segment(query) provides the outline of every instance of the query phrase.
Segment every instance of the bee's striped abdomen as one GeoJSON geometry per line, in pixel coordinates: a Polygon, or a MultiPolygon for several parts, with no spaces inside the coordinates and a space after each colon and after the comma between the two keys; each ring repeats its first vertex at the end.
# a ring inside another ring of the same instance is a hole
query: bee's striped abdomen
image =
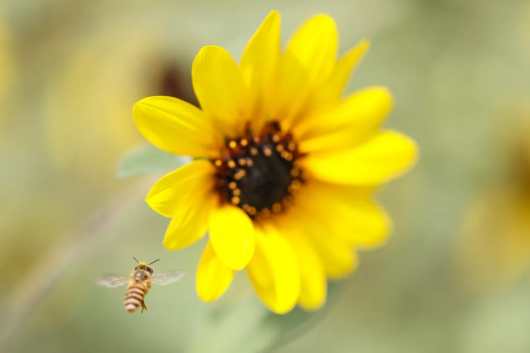
{"type": "Polygon", "coordinates": [[[129,312],[133,312],[140,306],[144,299],[146,293],[145,289],[147,288],[143,284],[139,283],[132,283],[128,288],[126,292],[125,299],[125,309],[129,312]]]}

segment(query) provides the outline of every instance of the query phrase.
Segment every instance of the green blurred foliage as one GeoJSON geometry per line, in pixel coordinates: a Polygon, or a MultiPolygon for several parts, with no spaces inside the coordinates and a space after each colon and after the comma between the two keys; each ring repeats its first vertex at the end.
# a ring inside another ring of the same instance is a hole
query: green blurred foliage
{"type": "Polygon", "coordinates": [[[116,174],[116,178],[123,179],[141,175],[146,175],[158,173],[167,173],[177,169],[191,161],[191,158],[187,157],[173,155],[159,149],[151,145],[143,145],[136,148],[122,158],[117,167],[116,174]]]}
{"type": "MultiPolygon", "coordinates": [[[[252,352],[267,346],[278,352],[466,352],[529,352],[530,342],[525,331],[530,318],[529,255],[527,201],[525,168],[530,160],[523,151],[529,138],[530,56],[530,5],[527,1],[429,0],[390,1],[386,0],[235,1],[178,1],[78,2],[55,0],[35,2],[7,0],[0,4],[0,107],[0,195],[3,201],[0,216],[0,265],[6,270],[0,286],[0,310],[9,310],[11,294],[34,268],[89,215],[131,182],[114,178],[120,157],[143,142],[132,121],[131,104],[145,96],[167,93],[195,103],[190,83],[190,63],[202,45],[222,45],[238,58],[251,35],[271,8],[281,11],[284,42],[303,20],[318,12],[327,12],[337,20],[342,53],[366,36],[372,40],[372,48],[356,73],[349,91],[368,85],[386,84],[396,96],[396,107],[387,125],[413,137],[421,147],[421,161],[414,171],[381,190],[380,199],[394,219],[395,231],[388,245],[377,251],[363,254],[360,269],[345,285],[325,315],[302,316],[281,317],[268,313],[255,296],[244,273],[239,273],[226,295],[214,303],[202,303],[195,294],[194,275],[204,241],[180,252],[167,252],[161,243],[168,220],[154,213],[139,197],[134,208],[82,250],[11,338],[8,352],[171,352],[252,352]],[[102,272],[128,273],[134,265],[132,255],[143,260],[162,258],[154,270],[184,269],[188,275],[180,282],[167,288],[153,288],[146,301],[149,311],[130,315],[122,308],[123,290],[98,288],[92,282],[102,272]],[[314,324],[313,330],[289,342],[290,334],[314,324]],[[507,249],[500,257],[497,249],[507,249]]],[[[147,170],[128,164],[127,175],[142,174],[147,170]]],[[[178,163],[159,153],[161,173],[166,163],[178,163]]]]}

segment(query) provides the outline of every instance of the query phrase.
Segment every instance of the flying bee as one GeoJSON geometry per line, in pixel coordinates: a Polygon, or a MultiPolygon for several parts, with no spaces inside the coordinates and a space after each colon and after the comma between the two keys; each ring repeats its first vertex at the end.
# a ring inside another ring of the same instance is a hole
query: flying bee
{"type": "Polygon", "coordinates": [[[153,269],[150,265],[160,260],[158,259],[148,264],[144,262],[139,262],[133,257],[138,264],[128,277],[115,274],[103,274],[96,282],[97,285],[113,288],[129,283],[125,296],[125,310],[131,313],[137,310],[140,305],[142,306],[142,312],[147,309],[145,305],[144,299],[146,295],[151,287],[151,283],[159,285],[165,285],[176,282],[184,276],[184,272],[177,270],[153,274],[153,269]]]}

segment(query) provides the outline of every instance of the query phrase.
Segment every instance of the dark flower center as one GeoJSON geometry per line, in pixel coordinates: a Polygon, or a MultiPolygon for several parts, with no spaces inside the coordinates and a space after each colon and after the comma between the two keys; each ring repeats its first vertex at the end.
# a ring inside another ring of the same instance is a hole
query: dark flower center
{"type": "Polygon", "coordinates": [[[291,134],[283,132],[277,122],[271,122],[264,127],[259,135],[252,136],[249,131],[240,138],[226,141],[226,152],[223,158],[212,161],[217,168],[216,179],[216,188],[223,201],[231,203],[240,207],[252,218],[258,219],[267,217],[272,213],[282,212],[292,204],[294,194],[303,182],[301,170],[296,167],[296,160],[300,156],[297,145],[293,140],[291,134]]]}

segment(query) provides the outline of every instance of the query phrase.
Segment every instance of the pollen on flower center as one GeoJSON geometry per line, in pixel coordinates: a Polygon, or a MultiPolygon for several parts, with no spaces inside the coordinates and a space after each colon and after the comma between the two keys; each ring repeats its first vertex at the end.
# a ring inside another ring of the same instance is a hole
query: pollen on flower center
{"type": "Polygon", "coordinates": [[[272,213],[282,212],[292,204],[294,194],[303,182],[301,170],[296,167],[297,158],[300,157],[297,145],[290,134],[282,131],[277,122],[271,122],[266,125],[259,134],[253,136],[249,131],[239,138],[228,140],[226,144],[226,151],[223,157],[212,161],[217,169],[216,178],[216,189],[220,194],[223,201],[231,203],[240,207],[250,216],[257,219],[265,218],[272,213]]]}

